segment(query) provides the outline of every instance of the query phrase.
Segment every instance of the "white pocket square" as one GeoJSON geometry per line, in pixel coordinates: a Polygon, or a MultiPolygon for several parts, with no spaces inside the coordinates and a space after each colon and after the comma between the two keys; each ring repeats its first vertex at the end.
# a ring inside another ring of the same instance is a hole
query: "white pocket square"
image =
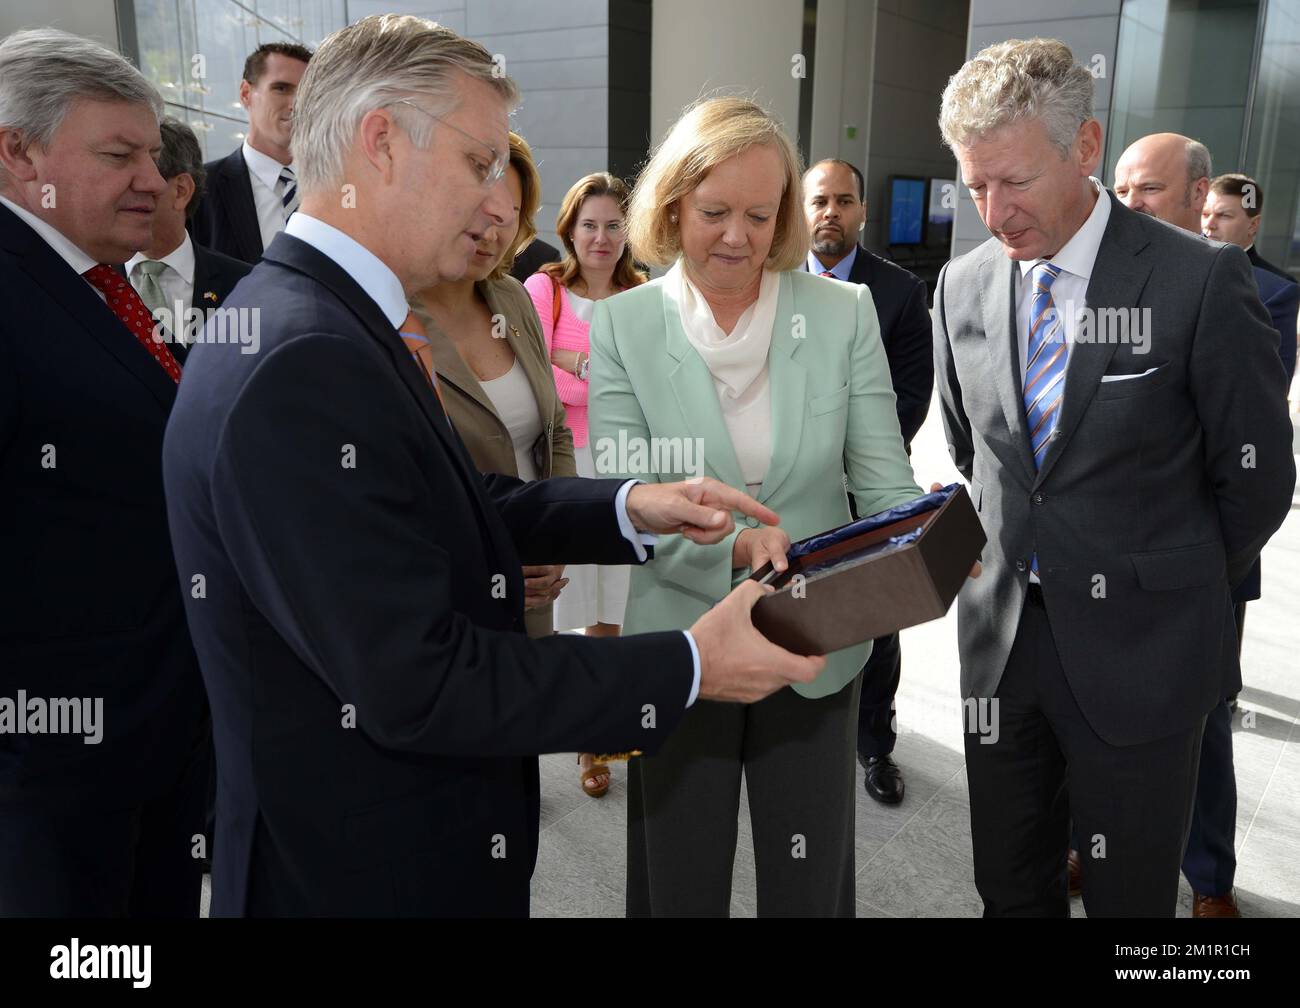
{"type": "Polygon", "coordinates": [[[1118,381],[1131,380],[1144,377],[1153,373],[1159,369],[1159,367],[1153,367],[1139,374],[1105,375],[1101,377],[1101,382],[1113,382],[1118,381]]]}

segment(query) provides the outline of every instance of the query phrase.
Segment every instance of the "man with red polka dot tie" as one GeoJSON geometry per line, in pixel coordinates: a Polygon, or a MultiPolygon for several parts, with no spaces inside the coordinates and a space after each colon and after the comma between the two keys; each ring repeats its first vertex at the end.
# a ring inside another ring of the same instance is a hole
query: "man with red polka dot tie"
{"type": "MultiPolygon", "coordinates": [[[[183,371],[170,333],[161,329],[117,265],[150,246],[157,204],[166,187],[159,173],[161,97],[123,57],[97,43],[49,28],[9,34],[0,48],[0,302],[0,532],[0,853],[0,916],[197,917],[200,908],[210,730],[204,689],[185,617],[163,493],[162,440],[183,371]]],[[[183,590],[204,593],[202,571],[183,590]]]]}

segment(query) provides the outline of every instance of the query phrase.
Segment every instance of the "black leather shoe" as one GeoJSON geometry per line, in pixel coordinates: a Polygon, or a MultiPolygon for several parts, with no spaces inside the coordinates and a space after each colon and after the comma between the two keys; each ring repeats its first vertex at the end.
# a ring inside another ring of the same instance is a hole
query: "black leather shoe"
{"type": "Polygon", "coordinates": [[[895,763],[890,755],[858,758],[866,773],[864,786],[867,794],[880,803],[888,805],[897,805],[903,800],[905,787],[900,768],[895,763]]]}

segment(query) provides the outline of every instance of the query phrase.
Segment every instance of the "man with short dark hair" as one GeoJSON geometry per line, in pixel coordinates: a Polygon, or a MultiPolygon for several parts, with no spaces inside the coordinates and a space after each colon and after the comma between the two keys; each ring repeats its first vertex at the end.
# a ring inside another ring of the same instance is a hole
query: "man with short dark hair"
{"type": "MultiPolygon", "coordinates": [[[[933,388],[932,332],[925,283],[905,269],[865,249],[858,240],[866,219],[863,176],[855,165],[840,159],[825,159],[812,166],[804,176],[804,208],[811,235],[811,247],[804,269],[822,276],[868,286],[878,315],[881,337],[889,365],[903,441],[908,451],[928,412],[933,388]]],[[[864,770],[864,788],[871,798],[886,805],[898,805],[904,798],[904,779],[892,756],[896,741],[895,698],[901,675],[901,654],[897,633],[876,639],[864,669],[859,707],[858,758],[864,770]]]]}
{"type": "Polygon", "coordinates": [[[1233,243],[1244,249],[1251,262],[1261,297],[1279,333],[1282,362],[1289,379],[1294,372],[1296,363],[1297,303],[1300,299],[1300,287],[1290,275],[1261,257],[1255,246],[1260,224],[1264,194],[1258,182],[1245,174],[1229,173],[1213,178],[1201,217],[1202,232],[1209,238],[1233,243]]]}
{"type": "Polygon", "coordinates": [[[298,85],[313,53],[299,44],[274,42],[260,45],[246,60],[238,98],[248,115],[248,134],[242,146],[224,158],[207,163],[208,193],[199,206],[190,228],[197,242],[246,263],[255,263],[298,205],[297,181],[290,151],[293,108],[298,85]]]}
{"type": "Polygon", "coordinates": [[[226,295],[251,268],[249,264],[210,249],[191,239],[185,224],[193,216],[204,191],[205,171],[197,138],[189,127],[170,116],[161,122],[162,149],[157,168],[168,186],[157,203],[154,215],[151,245],[124,264],[127,274],[144,303],[180,345],[188,346],[201,325],[186,325],[187,314],[193,307],[203,311],[219,308],[226,295]]]}

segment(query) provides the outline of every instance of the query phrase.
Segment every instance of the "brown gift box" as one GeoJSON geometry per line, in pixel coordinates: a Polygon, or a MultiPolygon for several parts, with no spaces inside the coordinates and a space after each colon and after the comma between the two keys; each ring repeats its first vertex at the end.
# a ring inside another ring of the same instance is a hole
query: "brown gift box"
{"type": "Polygon", "coordinates": [[[957,486],[937,509],[897,520],[793,559],[787,571],[777,575],[769,564],[754,572],[752,579],[772,584],[778,591],[759,600],[752,611],[753,625],[771,641],[800,655],[823,655],[943,616],[956,596],[987,540],[964,486],[957,486]],[[920,529],[919,537],[902,544],[890,544],[889,539],[920,529]]]}

